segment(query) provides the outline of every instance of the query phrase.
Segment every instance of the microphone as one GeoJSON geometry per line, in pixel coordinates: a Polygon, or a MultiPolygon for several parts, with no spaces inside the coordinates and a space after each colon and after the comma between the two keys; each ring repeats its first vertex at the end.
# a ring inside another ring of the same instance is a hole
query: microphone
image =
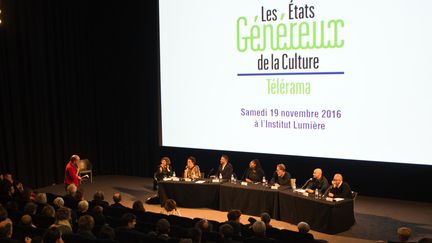
{"type": "Polygon", "coordinates": [[[214,168],[210,168],[212,169],[210,170],[208,176],[209,174],[209,178],[211,176],[214,171],[214,168]]]}
{"type": "Polygon", "coordinates": [[[301,188],[302,189],[304,189],[309,183],[309,182],[313,180],[313,178],[311,178],[307,180],[301,188]]]}
{"type": "Polygon", "coordinates": [[[333,184],[331,184],[327,189],[322,196],[324,199],[326,197],[329,192],[333,187],[333,184]]]}

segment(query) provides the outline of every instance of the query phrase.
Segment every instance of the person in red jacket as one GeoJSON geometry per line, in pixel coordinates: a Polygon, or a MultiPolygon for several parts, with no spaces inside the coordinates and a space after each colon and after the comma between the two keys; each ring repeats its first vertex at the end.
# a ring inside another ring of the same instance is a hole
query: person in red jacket
{"type": "Polygon", "coordinates": [[[65,170],[65,174],[64,179],[65,188],[67,188],[68,185],[73,184],[78,187],[79,182],[81,179],[81,178],[78,174],[78,162],[80,161],[80,157],[77,155],[72,155],[69,161],[66,166],[65,170]]]}

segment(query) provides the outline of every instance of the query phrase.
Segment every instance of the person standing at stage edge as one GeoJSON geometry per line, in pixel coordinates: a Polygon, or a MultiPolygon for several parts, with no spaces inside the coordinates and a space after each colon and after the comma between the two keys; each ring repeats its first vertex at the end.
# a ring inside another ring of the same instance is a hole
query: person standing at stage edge
{"type": "Polygon", "coordinates": [[[80,157],[77,155],[72,155],[70,158],[69,162],[67,164],[65,169],[65,173],[64,180],[65,188],[71,184],[74,184],[77,188],[81,178],[78,174],[78,162],[80,161],[80,157]]]}
{"type": "Polygon", "coordinates": [[[233,166],[229,163],[229,159],[228,155],[224,154],[223,154],[220,159],[220,164],[218,170],[217,176],[218,176],[222,175],[222,179],[227,180],[229,180],[230,179],[232,174],[233,174],[233,166]]]}

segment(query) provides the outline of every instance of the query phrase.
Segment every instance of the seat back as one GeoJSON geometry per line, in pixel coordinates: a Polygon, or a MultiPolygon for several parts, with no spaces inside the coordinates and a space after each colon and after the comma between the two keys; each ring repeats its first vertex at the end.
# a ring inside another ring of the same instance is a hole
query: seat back
{"type": "Polygon", "coordinates": [[[91,171],[92,170],[92,166],[91,162],[87,159],[82,159],[84,160],[80,160],[78,164],[79,171],[83,173],[87,171],[91,171]]]}

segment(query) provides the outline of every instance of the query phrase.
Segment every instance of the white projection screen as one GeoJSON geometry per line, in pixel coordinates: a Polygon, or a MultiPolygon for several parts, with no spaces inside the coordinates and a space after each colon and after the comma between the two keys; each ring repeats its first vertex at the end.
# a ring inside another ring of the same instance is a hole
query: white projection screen
{"type": "Polygon", "coordinates": [[[432,2],[423,0],[403,1],[399,0],[365,1],[323,0],[297,1],[265,0],[159,0],[160,70],[162,129],[162,146],[334,158],[432,165],[432,50],[432,2]]]}

